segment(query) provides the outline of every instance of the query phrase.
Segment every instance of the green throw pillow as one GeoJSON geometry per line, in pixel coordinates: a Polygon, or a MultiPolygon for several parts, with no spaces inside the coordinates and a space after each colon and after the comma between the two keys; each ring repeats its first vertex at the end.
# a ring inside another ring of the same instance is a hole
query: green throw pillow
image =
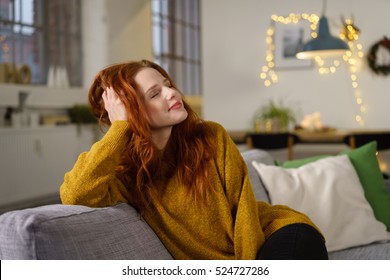
{"type": "MultiPolygon", "coordinates": [[[[390,198],[388,193],[386,190],[382,173],[381,173],[376,154],[377,143],[374,141],[353,150],[347,150],[340,153],[348,156],[354,167],[364,189],[365,196],[372,208],[377,219],[385,224],[389,232],[390,230],[390,198]]],[[[322,155],[308,158],[283,162],[280,166],[287,168],[297,168],[301,166],[315,161],[328,156],[329,155],[322,155]]]]}

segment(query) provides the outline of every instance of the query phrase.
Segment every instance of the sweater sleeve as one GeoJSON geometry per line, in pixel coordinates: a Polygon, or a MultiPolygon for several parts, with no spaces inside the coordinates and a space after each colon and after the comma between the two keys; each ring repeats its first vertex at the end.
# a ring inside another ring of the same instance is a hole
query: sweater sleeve
{"type": "Polygon", "coordinates": [[[321,233],[318,227],[312,222],[308,216],[289,207],[284,205],[271,205],[266,202],[260,201],[258,203],[258,208],[259,218],[266,237],[267,238],[273,233],[279,229],[287,225],[291,224],[302,223],[307,224],[313,227],[321,233]]]}
{"type": "Polygon", "coordinates": [[[115,169],[119,163],[121,154],[125,147],[128,141],[127,133],[129,129],[128,123],[124,121],[116,121],[111,126],[107,132],[101,140],[97,142],[91,147],[90,151],[82,153],[79,157],[71,171],[67,172],[64,177],[64,181],[60,188],[60,196],[63,204],[75,204],[93,207],[101,207],[110,206],[120,202],[129,202],[129,192],[116,175],[115,169]]]}

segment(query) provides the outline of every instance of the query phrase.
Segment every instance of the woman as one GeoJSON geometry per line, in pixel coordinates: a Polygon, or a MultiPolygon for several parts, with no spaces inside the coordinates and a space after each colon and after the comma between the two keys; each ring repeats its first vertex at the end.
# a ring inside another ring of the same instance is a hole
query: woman
{"type": "Polygon", "coordinates": [[[66,174],[61,189],[61,197],[64,204],[80,204],[95,207],[110,206],[120,202],[129,203],[134,206],[153,229],[175,259],[296,259],[313,259],[327,258],[324,240],[308,217],[285,206],[271,206],[264,202],[256,202],[249,179],[246,165],[232,140],[220,125],[200,120],[187,104],[169,76],[161,67],[151,62],[144,60],[139,62],[124,63],[111,66],[98,73],[89,91],[89,99],[94,115],[109,128],[104,137],[92,146],[89,152],[82,153],[71,171],[66,174]]]}

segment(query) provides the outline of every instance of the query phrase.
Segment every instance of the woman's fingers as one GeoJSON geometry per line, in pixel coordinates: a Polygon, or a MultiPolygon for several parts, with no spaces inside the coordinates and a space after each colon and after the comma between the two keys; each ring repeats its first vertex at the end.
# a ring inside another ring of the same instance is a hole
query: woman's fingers
{"type": "Polygon", "coordinates": [[[117,120],[127,120],[127,112],[125,106],[118,95],[111,87],[107,87],[105,91],[103,92],[102,96],[104,103],[105,108],[108,113],[111,123],[112,123],[117,120]]]}

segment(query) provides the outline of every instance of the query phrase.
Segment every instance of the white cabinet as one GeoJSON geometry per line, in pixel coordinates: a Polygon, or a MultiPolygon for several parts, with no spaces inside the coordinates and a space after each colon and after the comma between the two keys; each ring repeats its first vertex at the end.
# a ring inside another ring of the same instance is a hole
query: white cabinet
{"type": "Polygon", "coordinates": [[[99,138],[96,126],[82,126],[81,128],[74,125],[66,125],[68,126],[28,128],[4,128],[0,129],[0,211],[6,209],[18,208],[18,206],[27,205],[40,200],[51,197],[58,197],[59,188],[63,180],[64,174],[71,169],[79,154],[83,151],[89,150],[91,145],[99,138]]]}

